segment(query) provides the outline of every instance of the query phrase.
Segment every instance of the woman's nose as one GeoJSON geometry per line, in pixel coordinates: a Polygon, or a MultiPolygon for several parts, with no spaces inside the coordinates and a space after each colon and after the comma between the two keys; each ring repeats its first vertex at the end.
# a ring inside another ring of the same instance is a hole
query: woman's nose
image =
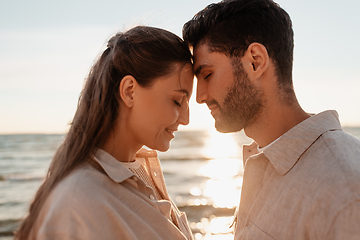
{"type": "Polygon", "coordinates": [[[186,109],[182,109],[181,113],[180,114],[178,119],[178,123],[180,123],[182,125],[188,125],[190,121],[189,118],[190,113],[189,112],[189,108],[187,107],[186,109]]]}
{"type": "Polygon", "coordinates": [[[189,123],[189,102],[186,100],[183,104],[182,108],[181,106],[181,111],[179,115],[178,122],[183,125],[188,125],[189,123]]]}

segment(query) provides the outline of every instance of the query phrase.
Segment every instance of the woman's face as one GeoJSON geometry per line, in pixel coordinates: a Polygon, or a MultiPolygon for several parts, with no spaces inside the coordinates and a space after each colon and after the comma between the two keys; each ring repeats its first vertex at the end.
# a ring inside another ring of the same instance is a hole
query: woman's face
{"type": "Polygon", "coordinates": [[[179,124],[186,125],[189,123],[189,112],[188,103],[192,93],[194,73],[191,63],[183,64],[177,63],[173,72],[166,76],[155,79],[150,88],[144,88],[139,86],[134,93],[134,105],[131,111],[130,129],[137,143],[148,146],[147,147],[161,151],[165,151],[169,149],[170,145],[170,140],[174,139],[174,132],[177,132],[179,124]]]}

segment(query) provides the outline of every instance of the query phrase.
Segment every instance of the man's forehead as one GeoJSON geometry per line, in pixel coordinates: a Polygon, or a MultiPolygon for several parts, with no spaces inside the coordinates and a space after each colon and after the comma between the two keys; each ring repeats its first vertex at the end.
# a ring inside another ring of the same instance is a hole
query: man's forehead
{"type": "Polygon", "coordinates": [[[196,45],[196,46],[193,50],[194,59],[204,54],[208,54],[212,51],[210,51],[210,47],[205,43],[200,44],[196,45]]]}
{"type": "Polygon", "coordinates": [[[196,46],[193,52],[194,62],[194,73],[195,75],[199,74],[202,69],[207,66],[210,65],[210,55],[209,57],[210,52],[208,46],[203,44],[201,45],[196,46]]]}
{"type": "Polygon", "coordinates": [[[196,46],[193,53],[194,57],[194,73],[197,77],[200,74],[203,69],[210,68],[216,66],[221,62],[218,62],[224,60],[224,57],[229,58],[224,53],[212,50],[209,45],[205,44],[201,44],[203,45],[196,46]]]}

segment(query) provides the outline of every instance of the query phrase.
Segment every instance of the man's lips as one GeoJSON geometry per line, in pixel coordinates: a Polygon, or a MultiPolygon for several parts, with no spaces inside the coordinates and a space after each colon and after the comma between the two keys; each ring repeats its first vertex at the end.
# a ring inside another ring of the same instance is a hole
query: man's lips
{"type": "Polygon", "coordinates": [[[214,116],[215,112],[215,111],[219,109],[219,106],[216,104],[209,104],[207,105],[209,109],[210,110],[212,115],[214,116]]]}

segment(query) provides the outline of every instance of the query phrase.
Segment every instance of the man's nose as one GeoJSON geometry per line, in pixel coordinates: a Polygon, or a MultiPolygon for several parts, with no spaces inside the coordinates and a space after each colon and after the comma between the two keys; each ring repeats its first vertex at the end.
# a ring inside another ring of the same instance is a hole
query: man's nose
{"type": "Polygon", "coordinates": [[[208,97],[208,92],[207,85],[205,81],[199,81],[198,79],[197,83],[197,87],[196,100],[199,104],[204,103],[205,103],[208,97]]]}

